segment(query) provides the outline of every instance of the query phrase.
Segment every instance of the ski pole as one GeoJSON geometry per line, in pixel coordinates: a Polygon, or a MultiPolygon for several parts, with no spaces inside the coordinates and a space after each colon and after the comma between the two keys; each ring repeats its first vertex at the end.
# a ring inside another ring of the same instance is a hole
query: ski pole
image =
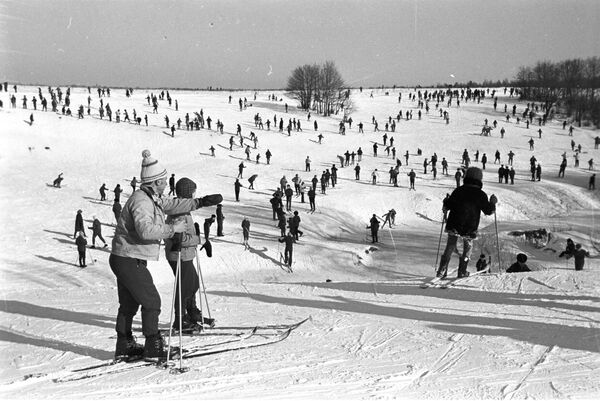
{"type": "Polygon", "coordinates": [[[434,270],[437,271],[437,267],[440,249],[441,247],[441,242],[443,234],[443,230],[446,219],[446,212],[444,212],[440,233],[436,258],[434,266],[434,270]]]}
{"type": "Polygon", "coordinates": [[[499,272],[501,272],[501,262],[500,255],[499,238],[497,224],[497,219],[496,212],[494,209],[494,217],[495,227],[497,247],[498,259],[499,268],[499,272]]]}
{"type": "Polygon", "coordinates": [[[206,292],[206,288],[204,283],[198,256],[198,253],[197,255],[197,259],[198,271],[201,282],[202,288],[202,293],[203,291],[206,306],[209,319],[212,321],[212,319],[209,306],[206,292]]]}
{"type": "Polygon", "coordinates": [[[179,362],[179,371],[183,373],[182,360],[182,353],[183,347],[182,336],[183,324],[182,326],[183,314],[182,304],[181,273],[181,248],[179,248],[178,257],[178,271],[177,275],[178,289],[178,293],[179,317],[179,345],[180,349],[179,362]]]}
{"type": "Polygon", "coordinates": [[[171,306],[169,325],[169,338],[168,345],[167,362],[168,362],[170,358],[172,331],[174,315],[174,308],[176,295],[177,283],[177,278],[179,274],[179,258],[178,258],[176,271],[176,275],[173,287],[173,292],[171,306]]]}

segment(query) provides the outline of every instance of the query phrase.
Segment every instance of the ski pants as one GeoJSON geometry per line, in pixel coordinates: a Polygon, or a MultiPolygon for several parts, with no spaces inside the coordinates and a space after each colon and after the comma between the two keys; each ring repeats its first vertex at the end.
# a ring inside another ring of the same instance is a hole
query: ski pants
{"type": "Polygon", "coordinates": [[[96,246],[95,245],[95,240],[97,236],[105,245],[106,243],[106,242],[102,236],[101,233],[93,233],[92,240],[92,245],[96,246]]]}
{"type": "Polygon", "coordinates": [[[290,248],[286,247],[284,251],[284,263],[291,267],[292,264],[292,258],[293,250],[290,248]]]}
{"type": "MultiPolygon", "coordinates": [[[[199,280],[197,272],[195,268],[193,260],[183,261],[182,259],[181,264],[181,305],[191,316],[196,308],[195,295],[199,288],[199,280]]],[[[177,321],[180,314],[179,305],[179,286],[176,285],[175,303],[174,307],[176,320],[177,321]]],[[[168,261],[171,267],[176,278],[177,268],[177,261],[168,261]]]]}
{"type": "Polygon", "coordinates": [[[457,243],[460,237],[463,240],[463,251],[459,262],[458,271],[458,275],[464,275],[467,270],[467,266],[471,255],[473,244],[473,238],[465,237],[461,237],[459,235],[452,233],[448,233],[448,237],[446,247],[442,255],[437,275],[446,275],[448,267],[452,254],[457,248],[457,243]]]}
{"type": "Polygon", "coordinates": [[[78,251],[78,258],[80,267],[82,267],[86,265],[86,250],[82,251],[78,251]]]}
{"type": "Polygon", "coordinates": [[[158,324],[161,307],[161,301],[160,296],[153,282],[152,276],[147,268],[147,261],[139,259],[119,256],[111,254],[109,258],[109,264],[116,277],[119,303],[119,308],[115,328],[118,334],[128,337],[132,336],[132,324],[133,318],[136,314],[140,305],[142,308],[142,331],[145,337],[155,335],[159,332],[158,328],[158,324]]]}

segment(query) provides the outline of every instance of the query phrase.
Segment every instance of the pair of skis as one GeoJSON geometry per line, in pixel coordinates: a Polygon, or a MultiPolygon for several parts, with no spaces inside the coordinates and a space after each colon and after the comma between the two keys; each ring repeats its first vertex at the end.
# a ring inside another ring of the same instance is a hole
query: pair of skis
{"type": "MultiPolygon", "coordinates": [[[[174,347],[176,351],[172,356],[171,360],[160,362],[147,361],[143,359],[132,359],[112,360],[54,375],[50,375],[53,382],[58,383],[71,382],[129,371],[139,368],[152,366],[162,369],[168,369],[174,373],[182,373],[175,366],[175,359],[189,359],[269,345],[281,342],[288,338],[291,332],[312,318],[308,318],[293,324],[276,326],[257,326],[246,332],[237,335],[233,338],[206,345],[188,346],[182,349],[174,347]],[[270,329],[279,330],[276,334],[268,337],[260,334],[259,330],[270,329]],[[249,340],[259,335],[263,340],[253,342],[249,340]]],[[[44,374],[32,374],[25,377],[25,379],[46,377],[44,374]]]]}
{"type": "MultiPolygon", "coordinates": [[[[430,288],[434,288],[447,289],[453,286],[457,283],[465,279],[490,272],[490,267],[486,268],[486,269],[473,273],[468,276],[462,277],[453,277],[447,278],[437,277],[431,280],[420,285],[421,288],[425,289],[430,288]]],[[[448,273],[449,276],[452,276],[457,273],[458,269],[455,269],[448,273]]]]}

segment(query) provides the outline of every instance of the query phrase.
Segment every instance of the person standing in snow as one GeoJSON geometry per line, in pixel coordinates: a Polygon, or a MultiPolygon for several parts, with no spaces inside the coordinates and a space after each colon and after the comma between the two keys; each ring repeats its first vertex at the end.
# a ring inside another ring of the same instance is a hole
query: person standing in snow
{"type": "Polygon", "coordinates": [[[284,263],[290,267],[292,266],[293,260],[293,245],[295,241],[293,236],[291,232],[288,232],[288,234],[278,239],[279,243],[285,243],[284,256],[284,263]]]}
{"type": "Polygon", "coordinates": [[[168,195],[175,195],[175,174],[174,175],[173,173],[169,179],[169,191],[168,195]]]}
{"type": "Polygon", "coordinates": [[[106,189],[107,191],[106,185],[104,182],[100,188],[99,187],[100,199],[101,201],[105,201],[106,199],[106,189]]]}
{"type": "Polygon", "coordinates": [[[372,243],[377,243],[378,241],[379,220],[379,218],[375,215],[377,214],[373,214],[371,219],[370,220],[370,225],[366,228],[370,228],[372,237],[372,243]]]}
{"type": "Polygon", "coordinates": [[[573,255],[575,263],[575,270],[578,271],[583,270],[585,261],[585,256],[590,257],[590,256],[589,252],[582,248],[581,244],[577,243],[575,247],[575,250],[573,251],[573,255]]]}
{"type": "Polygon", "coordinates": [[[118,223],[118,221],[122,211],[122,207],[120,203],[121,202],[115,201],[112,208],[113,214],[114,214],[116,223],[118,223]]]}
{"type": "Polygon", "coordinates": [[[115,201],[119,201],[120,203],[120,195],[123,191],[120,186],[120,184],[117,184],[113,191],[115,195],[115,201]]]}
{"type": "Polygon", "coordinates": [[[249,240],[250,230],[250,222],[246,216],[244,216],[244,217],[241,224],[243,231],[243,243],[246,249],[250,248],[249,247],[248,240],[249,240]]]}
{"type": "Polygon", "coordinates": [[[481,212],[487,215],[494,213],[497,200],[496,196],[492,195],[489,200],[486,194],[481,188],[483,175],[482,170],[476,167],[469,167],[465,175],[463,185],[453,191],[451,195],[443,200],[443,206],[444,215],[449,211],[446,227],[446,231],[448,235],[447,243],[437,271],[437,277],[446,278],[447,270],[452,254],[455,250],[460,237],[463,242],[463,252],[460,258],[458,272],[459,278],[468,276],[467,267],[471,254],[473,241],[477,236],[481,212]]]}
{"type": "Polygon", "coordinates": [[[80,231],[85,238],[86,236],[84,229],[84,224],[82,215],[82,211],[80,208],[77,212],[75,221],[74,234],[73,236],[74,240],[77,236],[77,233],[80,231]]]}
{"type": "Polygon", "coordinates": [[[158,327],[161,304],[160,296],[152,280],[152,276],[147,268],[147,260],[158,260],[161,240],[171,238],[177,233],[187,232],[186,221],[176,221],[171,224],[165,223],[165,213],[169,215],[187,213],[200,207],[216,205],[222,201],[222,196],[217,194],[195,199],[177,199],[161,198],[167,185],[167,172],[146,149],[142,154],[141,183],[140,189],[132,194],[126,203],[119,219],[112,243],[112,250],[109,260],[110,268],[116,276],[119,302],[119,309],[116,320],[117,340],[115,350],[115,358],[143,356],[150,361],[165,360],[167,355],[158,327]],[[142,306],[142,332],[146,338],[144,348],[136,343],[132,334],[132,321],[140,305],[142,306]]]}
{"type": "Polygon", "coordinates": [[[79,266],[82,267],[86,267],[86,254],[87,248],[86,250],[87,241],[84,236],[84,234],[81,230],[76,233],[77,237],[75,241],[77,247],[78,253],[78,258],[79,266]]]}
{"type": "Polygon", "coordinates": [[[415,185],[414,187],[415,183],[416,174],[412,168],[411,171],[407,174],[409,177],[410,185],[409,190],[415,190],[416,192],[415,185]]]}
{"type": "Polygon", "coordinates": [[[89,228],[92,229],[93,233],[92,240],[92,244],[91,248],[94,249],[95,247],[95,240],[97,236],[104,243],[104,247],[108,246],[106,242],[102,236],[101,229],[101,223],[94,214],[93,219],[92,227],[89,228]]]}
{"type": "Polygon", "coordinates": [[[131,181],[130,184],[132,188],[132,192],[135,192],[137,185],[138,182],[137,181],[136,177],[134,176],[131,181]]]}
{"type": "Polygon", "coordinates": [[[224,236],[223,231],[223,221],[225,218],[222,211],[222,206],[223,205],[219,204],[216,207],[216,211],[217,231],[217,236],[220,237],[224,236]]]}
{"type": "Polygon", "coordinates": [[[210,228],[213,223],[214,223],[216,219],[216,215],[214,214],[212,214],[210,218],[206,218],[204,221],[203,228],[205,239],[205,241],[209,241],[210,232],[210,228]]]}
{"type": "MultiPolygon", "coordinates": [[[[179,310],[179,288],[176,289],[174,308],[175,316],[172,327],[175,331],[180,329],[179,322],[182,321],[181,328],[185,330],[202,330],[202,313],[196,303],[196,293],[199,288],[199,278],[194,263],[197,251],[197,246],[200,242],[199,233],[196,232],[194,222],[190,212],[167,216],[165,224],[173,224],[178,221],[183,221],[186,227],[185,231],[164,240],[166,258],[176,278],[178,261],[180,261],[181,289],[181,304],[183,311],[179,310]]],[[[183,177],[177,181],[175,188],[177,199],[193,199],[197,188],[195,183],[187,177],[183,177]]]]}

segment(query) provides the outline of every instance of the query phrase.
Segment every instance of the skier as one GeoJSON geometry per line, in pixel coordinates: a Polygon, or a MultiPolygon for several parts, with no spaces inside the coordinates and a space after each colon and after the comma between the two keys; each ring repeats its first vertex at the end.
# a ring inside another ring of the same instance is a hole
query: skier
{"type": "Polygon", "coordinates": [[[249,240],[250,230],[250,222],[246,216],[244,216],[244,217],[241,224],[243,231],[243,243],[246,249],[250,248],[249,247],[248,240],[249,240]]]}
{"type": "Polygon", "coordinates": [[[589,252],[582,248],[581,244],[578,243],[575,247],[573,254],[574,259],[575,263],[575,270],[578,271],[583,270],[584,265],[585,261],[585,256],[590,257],[590,256],[589,252]]]}
{"type": "Polygon", "coordinates": [[[167,185],[167,172],[151,155],[147,149],[142,154],[141,189],[133,193],[126,203],[116,228],[109,262],[111,269],[116,276],[119,302],[119,310],[116,320],[117,339],[114,359],[143,355],[149,361],[165,360],[167,355],[158,327],[158,320],[160,313],[160,296],[152,280],[152,276],[147,268],[147,259],[158,260],[161,240],[171,238],[177,233],[184,233],[187,229],[185,221],[176,221],[170,225],[164,222],[164,213],[171,214],[187,213],[200,207],[212,206],[221,202],[223,197],[219,194],[211,195],[196,199],[170,199],[161,197],[167,185]],[[140,305],[142,305],[142,332],[146,338],[144,348],[135,342],[132,333],[132,321],[140,305]]]}
{"type": "Polygon", "coordinates": [[[116,223],[118,223],[118,221],[122,211],[122,207],[120,203],[121,202],[115,201],[112,208],[113,214],[114,214],[116,223]]]}
{"type": "Polygon", "coordinates": [[[210,228],[213,223],[214,223],[216,219],[216,215],[212,213],[211,217],[205,219],[204,221],[203,228],[205,239],[205,241],[209,241],[210,232],[210,228]]]}
{"type": "Polygon", "coordinates": [[[517,261],[510,266],[506,271],[506,273],[512,273],[527,272],[531,271],[525,263],[527,261],[527,257],[524,253],[519,253],[517,256],[517,261]]]}
{"type": "Polygon", "coordinates": [[[278,239],[279,243],[285,243],[284,256],[284,263],[291,267],[293,262],[293,245],[295,241],[293,236],[291,232],[288,232],[288,234],[278,239]]]}
{"type": "Polygon", "coordinates": [[[239,201],[240,188],[243,187],[241,183],[240,184],[239,179],[236,178],[236,180],[234,184],[234,189],[236,201],[240,202],[239,201]]]}
{"type": "Polygon", "coordinates": [[[366,227],[369,229],[370,227],[371,231],[372,239],[372,243],[374,243],[378,242],[378,238],[379,222],[379,218],[375,215],[377,214],[373,214],[371,219],[370,220],[370,225],[366,227]]]}
{"type": "Polygon", "coordinates": [[[245,167],[244,162],[243,164],[243,160],[238,166],[238,174],[237,179],[242,178],[243,178],[243,171],[245,167]]]}
{"type": "Polygon", "coordinates": [[[452,254],[456,248],[459,237],[463,239],[463,252],[459,262],[458,278],[468,277],[467,267],[472,249],[472,242],[476,238],[481,212],[487,215],[494,213],[497,200],[496,196],[492,195],[489,200],[482,188],[482,181],[483,175],[482,170],[476,167],[469,167],[466,172],[462,186],[454,190],[450,196],[444,199],[443,204],[444,215],[448,211],[450,212],[447,220],[446,229],[448,236],[446,247],[441,259],[437,273],[437,277],[446,278],[447,270],[452,254]]]}
{"type": "Polygon", "coordinates": [[[388,223],[388,226],[391,228],[394,224],[395,226],[395,219],[396,211],[393,209],[392,209],[382,216],[384,219],[384,221],[381,227],[382,228],[384,228],[386,223],[388,223]]]}
{"type": "Polygon", "coordinates": [[[135,176],[134,176],[131,181],[130,184],[132,188],[132,192],[135,192],[137,185],[138,182],[135,176]]]}
{"type": "Polygon", "coordinates": [[[355,173],[355,180],[360,180],[360,172],[361,168],[358,162],[354,169],[355,173]]]}
{"type": "Polygon", "coordinates": [[[223,205],[219,204],[216,207],[216,211],[217,231],[217,236],[220,237],[224,236],[223,231],[223,221],[225,218],[222,211],[222,206],[223,205]]]}
{"type": "Polygon", "coordinates": [[[53,181],[53,186],[59,188],[61,188],[61,183],[63,179],[62,175],[64,174],[62,173],[60,173],[57,178],[53,181]]]}
{"type": "MultiPolygon", "coordinates": [[[[171,237],[164,240],[166,258],[176,278],[179,263],[181,283],[181,303],[182,311],[179,306],[179,286],[177,286],[174,305],[175,317],[172,326],[174,330],[202,330],[202,313],[196,305],[196,293],[199,288],[199,278],[194,263],[197,251],[196,247],[200,243],[199,232],[196,232],[194,222],[190,212],[167,216],[165,223],[170,224],[177,222],[183,222],[186,228],[182,233],[171,237]],[[180,318],[182,323],[180,328],[180,318]]],[[[182,177],[175,183],[177,199],[193,199],[196,191],[196,185],[190,178],[182,177]]]]}
{"type": "Polygon", "coordinates": [[[308,155],[305,160],[305,170],[306,172],[310,172],[311,170],[311,161],[308,155]]]}
{"type": "Polygon", "coordinates": [[[75,225],[73,238],[75,239],[77,235],[78,231],[79,233],[80,231],[85,238],[86,236],[84,229],[84,226],[82,214],[82,210],[80,208],[77,212],[75,221],[75,225]]]}
{"type": "Polygon", "coordinates": [[[168,195],[175,195],[175,174],[172,174],[170,178],[169,179],[169,187],[170,189],[168,195]]]}
{"type": "Polygon", "coordinates": [[[309,189],[308,193],[310,209],[311,212],[315,212],[316,210],[315,198],[316,194],[314,186],[309,189]]]}
{"type": "Polygon", "coordinates": [[[477,271],[479,272],[488,269],[488,266],[491,266],[491,257],[490,255],[489,260],[490,261],[486,260],[486,255],[482,253],[476,264],[477,271]]]}
{"type": "Polygon", "coordinates": [[[409,177],[410,185],[409,190],[411,190],[411,189],[416,191],[415,186],[414,187],[415,182],[416,174],[412,168],[411,171],[407,174],[409,177]]]}
{"type": "Polygon", "coordinates": [[[248,179],[249,185],[248,189],[254,189],[254,181],[256,180],[257,176],[257,174],[254,174],[248,179]]]}
{"type": "Polygon", "coordinates": [[[78,258],[79,266],[83,268],[84,267],[86,267],[86,256],[87,248],[86,250],[87,241],[84,237],[84,233],[81,231],[76,232],[77,236],[77,237],[75,241],[77,247],[78,253],[78,258]]]}
{"type": "Polygon", "coordinates": [[[95,215],[94,214],[93,219],[92,227],[88,227],[92,230],[93,234],[92,239],[92,244],[91,248],[94,249],[95,247],[95,240],[97,236],[104,243],[104,247],[108,246],[106,242],[102,236],[101,229],[101,222],[97,219],[95,215]]]}
{"type": "Polygon", "coordinates": [[[99,189],[100,197],[100,201],[105,201],[106,199],[106,189],[107,191],[106,185],[104,182],[101,187],[99,189]]]}

